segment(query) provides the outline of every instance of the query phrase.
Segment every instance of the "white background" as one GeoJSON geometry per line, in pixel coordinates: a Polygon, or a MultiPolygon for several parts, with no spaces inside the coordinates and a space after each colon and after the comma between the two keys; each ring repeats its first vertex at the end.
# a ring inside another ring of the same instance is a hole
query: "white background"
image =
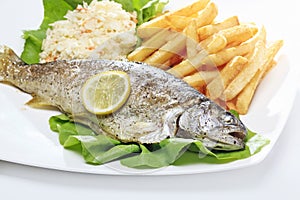
{"type": "MultiPolygon", "coordinates": [[[[293,109],[282,134],[271,152],[263,162],[247,168],[223,172],[191,175],[171,176],[110,176],[83,174],[44,169],[0,161],[0,198],[4,200],[17,199],[100,199],[125,199],[129,198],[148,199],[161,199],[165,198],[172,199],[194,198],[201,199],[297,199],[300,194],[299,186],[300,182],[300,161],[299,157],[300,147],[299,115],[300,111],[300,78],[297,79],[298,89],[293,109]]],[[[214,0],[219,8],[219,17],[226,16],[239,15],[241,20],[254,21],[265,25],[269,36],[273,38],[281,38],[285,40],[285,51],[289,57],[291,68],[300,68],[298,62],[300,42],[298,38],[300,34],[299,27],[300,27],[299,16],[300,9],[299,2],[290,0],[282,1],[271,1],[264,0],[246,1],[232,0],[228,1],[214,0]]],[[[21,30],[37,28],[42,18],[41,5],[42,0],[34,0],[20,1],[1,1],[0,22],[0,43],[4,34],[9,34],[12,39],[4,43],[15,49],[22,49],[21,30]]],[[[175,0],[170,3],[177,7],[183,1],[175,0]]]]}

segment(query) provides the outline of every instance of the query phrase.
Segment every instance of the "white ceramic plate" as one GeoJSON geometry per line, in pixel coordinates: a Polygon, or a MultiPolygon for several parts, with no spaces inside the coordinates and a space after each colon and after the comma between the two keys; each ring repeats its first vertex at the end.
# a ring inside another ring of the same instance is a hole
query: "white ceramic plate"
{"type": "MultiPolygon", "coordinates": [[[[250,158],[225,164],[199,164],[183,166],[170,166],[162,169],[150,170],[139,170],[131,169],[121,166],[119,162],[115,162],[99,166],[94,166],[85,164],[82,157],[65,149],[59,144],[57,134],[49,130],[48,121],[49,117],[59,113],[52,111],[31,109],[23,104],[32,98],[14,88],[6,85],[0,84],[0,160],[45,168],[87,173],[119,175],[132,174],[164,175],[202,173],[230,170],[253,165],[258,163],[266,157],[273,147],[282,132],[283,128],[291,109],[295,97],[296,89],[294,82],[293,69],[289,62],[288,49],[283,48],[278,57],[278,65],[265,79],[260,86],[254,99],[249,114],[241,118],[249,128],[262,134],[271,140],[271,143],[258,154],[250,158]]],[[[43,13],[42,6],[42,0],[15,1],[15,0],[2,2],[0,16],[0,43],[8,45],[20,54],[22,50],[23,42],[21,38],[22,30],[32,29],[36,29],[41,22],[43,13]]],[[[234,15],[239,15],[241,20],[258,22],[260,23],[273,25],[271,21],[257,10],[254,18],[251,14],[251,9],[257,9],[256,5],[264,6],[265,5],[255,1],[245,7],[245,2],[235,0],[225,2],[215,0],[214,2],[219,6],[219,18],[228,17],[234,15]]],[[[267,31],[271,37],[284,39],[284,35],[277,34],[275,26],[267,26],[267,31]]],[[[181,2],[174,0],[170,2],[169,8],[177,8],[193,0],[181,2]]]]}

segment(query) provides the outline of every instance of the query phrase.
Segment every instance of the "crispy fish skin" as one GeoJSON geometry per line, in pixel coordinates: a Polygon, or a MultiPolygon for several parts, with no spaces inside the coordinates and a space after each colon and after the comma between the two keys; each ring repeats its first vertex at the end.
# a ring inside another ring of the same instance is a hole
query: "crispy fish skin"
{"type": "Polygon", "coordinates": [[[118,139],[123,142],[156,143],[171,137],[180,137],[194,139],[202,141],[205,146],[209,148],[221,150],[236,150],[244,148],[244,142],[247,132],[245,127],[241,121],[225,110],[191,87],[183,81],[159,69],[140,63],[103,60],[89,60],[57,61],[48,63],[28,65],[18,58],[12,50],[5,46],[0,48],[0,80],[11,84],[32,95],[33,99],[28,104],[33,107],[48,106],[53,106],[58,108],[63,112],[71,116],[73,120],[90,126],[95,132],[104,134],[118,139]],[[92,76],[101,72],[112,70],[124,71],[129,75],[131,84],[131,93],[129,98],[123,107],[116,112],[109,115],[97,116],[87,111],[83,105],[81,97],[81,89],[85,82],[92,76]]]}

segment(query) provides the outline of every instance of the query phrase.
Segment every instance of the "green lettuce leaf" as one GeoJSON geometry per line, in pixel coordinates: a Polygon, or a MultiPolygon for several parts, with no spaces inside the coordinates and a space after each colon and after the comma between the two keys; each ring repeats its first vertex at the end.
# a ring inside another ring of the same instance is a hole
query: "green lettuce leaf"
{"type": "Polygon", "coordinates": [[[128,158],[121,160],[121,164],[133,168],[159,168],[170,165],[176,161],[192,142],[192,140],[188,140],[177,138],[173,138],[175,139],[169,139],[165,140],[160,143],[161,148],[154,151],[150,151],[146,146],[140,144],[141,152],[139,155],[128,158]]]}
{"type": "Polygon", "coordinates": [[[263,147],[267,145],[270,141],[262,136],[248,130],[248,136],[246,140],[246,146],[244,150],[228,152],[216,151],[212,151],[208,149],[199,141],[190,139],[176,138],[167,139],[157,144],[146,145],[131,143],[122,143],[119,141],[103,135],[97,135],[90,129],[82,125],[74,123],[65,115],[57,115],[59,116],[54,116],[49,119],[50,128],[59,134],[59,141],[64,148],[74,151],[82,155],[86,163],[98,165],[117,160],[120,160],[121,164],[128,167],[141,169],[142,168],[159,168],[171,165],[182,165],[202,163],[220,164],[247,158],[259,152],[263,147]]]}
{"type": "MultiPolygon", "coordinates": [[[[21,55],[22,60],[28,64],[37,63],[39,62],[39,53],[41,52],[42,42],[46,36],[46,32],[49,27],[49,24],[53,23],[56,21],[65,19],[63,18],[69,10],[74,10],[78,4],[82,4],[83,0],[47,0],[43,0],[44,12],[44,18],[38,30],[32,30],[24,31],[23,36],[25,40],[24,49],[21,55]]],[[[121,4],[124,10],[131,12],[136,11],[139,25],[149,20],[159,14],[163,11],[164,7],[168,2],[168,0],[114,0],[121,4]]],[[[84,0],[83,1],[90,4],[91,0],[84,0]]]]}
{"type": "Polygon", "coordinates": [[[59,133],[59,141],[62,146],[67,149],[72,150],[82,155],[86,162],[90,164],[103,164],[114,160],[119,159],[136,152],[140,151],[138,144],[122,144],[117,140],[101,135],[95,135],[92,130],[82,125],[76,124],[70,121],[66,115],[57,115],[59,116],[54,116],[49,119],[49,122],[51,130],[59,133]]]}

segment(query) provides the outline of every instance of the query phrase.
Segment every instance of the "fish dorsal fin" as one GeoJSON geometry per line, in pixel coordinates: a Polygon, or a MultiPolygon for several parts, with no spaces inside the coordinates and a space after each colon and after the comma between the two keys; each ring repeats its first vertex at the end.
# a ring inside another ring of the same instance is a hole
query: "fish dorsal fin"
{"type": "Polygon", "coordinates": [[[42,98],[38,96],[33,95],[33,98],[25,104],[33,108],[53,108],[54,106],[49,103],[42,98]]]}

